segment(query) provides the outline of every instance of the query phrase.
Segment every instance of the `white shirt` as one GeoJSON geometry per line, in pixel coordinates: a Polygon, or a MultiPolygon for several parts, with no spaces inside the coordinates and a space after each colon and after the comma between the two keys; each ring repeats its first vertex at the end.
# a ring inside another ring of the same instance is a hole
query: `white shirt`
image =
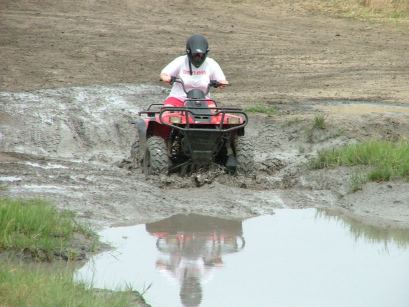
{"type": "MultiPolygon", "coordinates": [[[[192,75],[190,75],[189,61],[187,54],[176,58],[165,67],[161,72],[178,78],[182,79],[185,85],[186,92],[192,89],[199,89],[206,93],[210,80],[214,80],[221,81],[226,80],[225,76],[218,63],[208,56],[201,66],[197,69],[192,63],[192,75]]],[[[186,93],[184,92],[181,84],[175,82],[172,87],[169,97],[174,97],[183,101],[186,99],[186,93]]]]}

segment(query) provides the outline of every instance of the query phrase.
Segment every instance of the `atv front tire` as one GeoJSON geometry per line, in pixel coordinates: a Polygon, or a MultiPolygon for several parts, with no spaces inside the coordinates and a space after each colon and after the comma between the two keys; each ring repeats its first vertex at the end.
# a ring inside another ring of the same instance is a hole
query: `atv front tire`
{"type": "Polygon", "coordinates": [[[245,136],[238,136],[235,141],[235,153],[237,162],[237,166],[236,171],[238,174],[247,175],[251,174],[254,170],[255,165],[254,158],[255,154],[254,153],[254,147],[253,143],[249,137],[245,136]]]}
{"type": "Polygon", "coordinates": [[[163,138],[157,136],[153,136],[148,138],[146,142],[146,146],[143,159],[143,171],[147,177],[149,175],[154,175],[167,174],[169,166],[170,160],[168,156],[166,143],[163,138]]]}

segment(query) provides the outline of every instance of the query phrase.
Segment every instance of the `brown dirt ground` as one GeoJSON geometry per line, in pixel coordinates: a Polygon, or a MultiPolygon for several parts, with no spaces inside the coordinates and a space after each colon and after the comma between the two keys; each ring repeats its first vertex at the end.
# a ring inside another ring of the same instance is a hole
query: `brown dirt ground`
{"type": "Polygon", "coordinates": [[[19,0],[15,1],[2,0],[0,4],[0,53],[2,60],[0,64],[0,90],[27,90],[75,85],[123,83],[156,83],[160,69],[176,56],[183,53],[186,37],[193,33],[203,33],[209,37],[212,56],[220,63],[233,86],[224,93],[239,103],[281,101],[302,101],[310,99],[357,99],[408,102],[409,66],[407,29],[390,25],[327,17],[305,11],[300,1],[170,1],[107,0],[103,1],[86,0],[38,1],[19,0]]]}

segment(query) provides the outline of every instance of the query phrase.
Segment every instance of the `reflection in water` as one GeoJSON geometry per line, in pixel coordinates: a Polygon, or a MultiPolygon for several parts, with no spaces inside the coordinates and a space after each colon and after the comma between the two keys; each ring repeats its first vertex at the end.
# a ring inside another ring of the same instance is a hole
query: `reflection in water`
{"type": "Polygon", "coordinates": [[[409,307],[409,293],[406,288],[409,283],[409,233],[405,231],[382,230],[363,225],[344,217],[337,217],[323,211],[318,212],[314,209],[293,210],[289,209],[279,209],[271,216],[264,216],[238,221],[194,215],[177,215],[152,224],[124,227],[108,228],[100,232],[102,240],[115,246],[115,250],[107,251],[95,256],[76,272],[74,278],[100,288],[118,290],[128,286],[141,292],[149,288],[144,295],[146,301],[156,307],[185,306],[218,307],[230,306],[239,307],[257,306],[308,307],[383,307],[388,306],[409,307]]]}
{"type": "Polygon", "coordinates": [[[202,300],[202,281],[206,280],[214,267],[222,266],[223,262],[222,256],[226,254],[235,253],[243,249],[245,245],[245,241],[243,237],[242,225],[242,221],[229,220],[213,217],[196,215],[193,214],[189,215],[176,215],[160,221],[146,225],[146,230],[152,235],[157,238],[156,243],[157,248],[161,253],[156,262],[156,267],[161,271],[169,274],[180,283],[180,300],[184,306],[199,306],[202,300]]]}
{"type": "Polygon", "coordinates": [[[388,245],[392,242],[398,246],[403,248],[409,246],[409,233],[407,229],[391,228],[380,228],[370,225],[364,224],[350,217],[331,211],[324,209],[317,209],[316,217],[320,218],[324,218],[341,222],[352,234],[356,241],[360,239],[365,239],[372,243],[378,243],[382,242],[387,250],[388,245]]]}

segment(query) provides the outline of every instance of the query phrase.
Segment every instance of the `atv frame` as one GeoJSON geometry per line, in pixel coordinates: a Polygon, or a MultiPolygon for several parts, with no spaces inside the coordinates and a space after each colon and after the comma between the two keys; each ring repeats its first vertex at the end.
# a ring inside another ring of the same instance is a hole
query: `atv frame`
{"type": "MultiPolygon", "coordinates": [[[[169,107],[162,104],[150,104],[146,110],[139,112],[140,118],[134,122],[137,128],[139,136],[132,147],[131,156],[135,166],[140,165],[146,175],[167,173],[179,171],[183,175],[211,165],[215,163],[226,167],[229,173],[234,173],[238,171],[242,173],[248,173],[252,170],[254,157],[253,148],[249,139],[245,137],[245,127],[248,122],[248,115],[240,108],[220,108],[215,101],[206,97],[207,93],[201,93],[189,91],[183,107],[169,107]]],[[[211,85],[215,87],[220,85],[213,80],[209,85],[208,92],[211,85]]],[[[184,88],[182,80],[174,78],[172,82],[180,82],[184,88]]]]}

